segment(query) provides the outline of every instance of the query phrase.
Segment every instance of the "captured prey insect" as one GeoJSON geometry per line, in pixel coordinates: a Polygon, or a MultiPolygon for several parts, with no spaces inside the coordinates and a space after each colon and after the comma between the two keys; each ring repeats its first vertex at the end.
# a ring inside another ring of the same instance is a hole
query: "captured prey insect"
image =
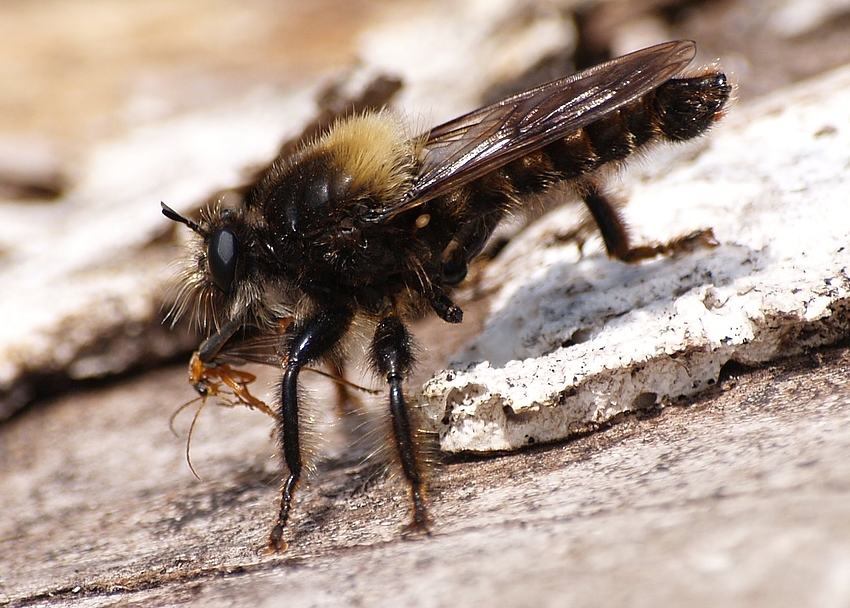
{"type": "Polygon", "coordinates": [[[414,363],[413,342],[405,320],[430,308],[447,323],[460,323],[464,314],[451,298],[451,288],[464,280],[469,266],[503,218],[527,207],[529,198],[559,183],[570,184],[588,208],[601,233],[608,255],[629,262],[711,240],[709,233],[697,233],[664,247],[633,247],[615,205],[603,194],[597,170],[651,143],[684,141],[705,133],[722,115],[732,89],[723,73],[709,68],[688,77],[677,77],[695,56],[695,44],[676,40],[643,49],[470,113],[413,138],[388,111],[370,112],[340,120],[322,136],[275,160],[248,190],[237,208],[209,207],[197,223],[163,205],[163,214],[195,231],[194,250],[185,267],[180,292],[172,313],[176,318],[191,310],[216,331],[202,343],[197,354],[201,363],[214,365],[233,336],[248,329],[278,339],[282,377],[275,409],[279,420],[279,441],[287,470],[278,515],[269,540],[270,550],[283,550],[294,493],[303,474],[298,378],[304,366],[324,361],[339,366],[346,358],[341,345],[354,325],[371,327],[370,363],[389,388],[390,423],[397,456],[409,487],[413,516],[407,530],[429,531],[422,435],[413,420],[402,386],[414,363]],[[295,319],[282,331],[281,319],[295,319]]]}
{"type": "Polygon", "coordinates": [[[227,407],[245,406],[251,409],[256,409],[277,420],[277,415],[268,405],[250,392],[249,385],[258,379],[253,374],[232,368],[228,363],[221,363],[208,366],[201,361],[199,355],[196,351],[190,359],[189,370],[189,381],[199,396],[183,404],[172,414],[169,423],[173,433],[175,419],[186,407],[199,403],[189,428],[186,449],[186,459],[192,473],[197,479],[201,479],[193,465],[190,452],[192,436],[198,419],[209,398],[214,397],[218,399],[218,404],[227,407]]]}
{"type": "MultiPolygon", "coordinates": [[[[257,381],[256,375],[233,367],[231,363],[240,364],[249,362],[280,366],[284,363],[271,347],[275,343],[266,339],[249,340],[247,347],[226,352],[220,351],[218,360],[203,363],[197,350],[191,355],[188,372],[189,382],[198,395],[180,406],[170,417],[169,425],[175,436],[174,422],[181,412],[192,405],[198,404],[189,427],[186,448],[186,459],[190,470],[197,479],[201,479],[192,462],[190,449],[195,427],[202,412],[210,398],[215,398],[217,406],[230,408],[241,407],[259,411],[279,422],[279,415],[263,401],[252,393],[249,386],[257,381]]],[[[337,404],[340,415],[346,415],[351,404],[360,404],[359,399],[350,391],[354,390],[376,395],[381,392],[349,382],[344,377],[341,367],[333,367],[330,373],[305,366],[301,371],[309,371],[326,377],[334,383],[337,391],[337,404]]],[[[293,320],[287,319],[281,324],[281,330],[293,320]]]]}

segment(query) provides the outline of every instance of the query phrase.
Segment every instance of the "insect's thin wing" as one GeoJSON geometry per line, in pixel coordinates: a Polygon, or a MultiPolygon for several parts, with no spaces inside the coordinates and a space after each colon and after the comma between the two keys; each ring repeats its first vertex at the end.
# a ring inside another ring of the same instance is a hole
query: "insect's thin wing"
{"type": "Polygon", "coordinates": [[[476,179],[496,168],[557,140],[589,124],[644,95],[673,77],[689,64],[696,51],[692,41],[676,41],[653,46],[607,62],[571,76],[520,94],[488,107],[473,112],[432,130],[425,145],[420,172],[410,195],[411,199],[427,199],[476,179]]]}
{"type": "Polygon", "coordinates": [[[695,55],[695,44],[691,41],[674,41],[646,48],[514,96],[492,105],[475,111],[435,128],[428,134],[421,157],[421,167],[413,186],[404,199],[378,213],[379,219],[383,220],[485,175],[497,168],[574,132],[644,95],[676,75],[688,65],[695,55]]]}
{"type": "Polygon", "coordinates": [[[216,356],[216,362],[234,364],[254,363],[280,367],[284,358],[282,351],[283,342],[280,335],[274,334],[260,334],[239,339],[235,339],[224,346],[216,356]]]}

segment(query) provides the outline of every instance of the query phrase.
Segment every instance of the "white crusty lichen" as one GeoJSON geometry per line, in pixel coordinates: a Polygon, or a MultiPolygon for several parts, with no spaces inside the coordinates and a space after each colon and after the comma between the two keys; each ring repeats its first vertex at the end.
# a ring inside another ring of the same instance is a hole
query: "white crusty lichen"
{"type": "Polygon", "coordinates": [[[441,449],[449,452],[511,450],[537,442],[562,439],[624,413],[692,395],[713,385],[726,362],[757,364],[839,341],[848,335],[850,299],[850,213],[850,122],[850,69],[846,68],[745,107],[739,106],[707,136],[685,148],[662,149],[627,173],[621,186],[628,201],[624,211],[636,243],[662,241],[711,226],[720,246],[630,265],[606,258],[598,244],[587,242],[580,257],[575,245],[560,238],[575,222],[575,208],[566,208],[550,214],[515,240],[487,270],[484,286],[497,290],[484,331],[421,389],[420,403],[434,431],[439,432],[441,449]]]}

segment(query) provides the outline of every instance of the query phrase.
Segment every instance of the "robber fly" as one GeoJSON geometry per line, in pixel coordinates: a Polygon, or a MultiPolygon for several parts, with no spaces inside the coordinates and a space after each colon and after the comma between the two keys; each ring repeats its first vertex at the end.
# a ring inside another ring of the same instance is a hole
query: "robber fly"
{"type": "Polygon", "coordinates": [[[286,549],[285,531],[303,466],[299,414],[298,374],[310,363],[345,361],[341,345],[355,322],[373,328],[368,360],[388,386],[391,427],[398,459],[409,487],[412,510],[411,531],[429,530],[421,435],[413,422],[402,386],[414,363],[412,339],[404,320],[429,308],[449,324],[462,322],[463,312],[451,299],[451,289],[465,278],[468,268],[505,216],[523,209],[529,198],[559,183],[569,183],[586,204],[601,233],[608,255],[628,262],[658,253],[661,248],[632,248],[623,219],[602,190],[597,170],[651,143],[684,141],[705,133],[721,116],[732,91],[725,74],[709,68],[688,77],[677,77],[696,55],[693,41],[674,41],[643,49],[479,109],[413,138],[390,111],[369,112],[343,119],[317,139],[279,157],[248,190],[237,208],[210,207],[196,223],[162,204],[164,215],[197,233],[173,313],[176,318],[190,310],[214,331],[197,350],[200,362],[213,365],[233,336],[246,328],[278,339],[283,374],[275,406],[279,424],[279,442],[288,473],[282,487],[279,513],[268,543],[273,552],[286,549]],[[280,319],[295,319],[282,332],[280,319]]]}

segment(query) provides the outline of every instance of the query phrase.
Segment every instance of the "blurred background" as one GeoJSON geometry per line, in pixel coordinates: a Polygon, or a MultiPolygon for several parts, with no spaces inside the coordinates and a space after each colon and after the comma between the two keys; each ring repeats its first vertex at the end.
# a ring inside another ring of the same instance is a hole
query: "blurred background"
{"type": "MultiPolygon", "coordinates": [[[[28,153],[33,157],[31,186],[38,186],[37,171],[46,176],[50,159],[58,172],[71,175],[78,156],[101,139],[115,136],[131,127],[232,99],[258,87],[285,89],[357,62],[361,34],[384,23],[414,24],[419,20],[442,16],[448,22],[466,3],[432,0],[284,0],[227,0],[170,2],[159,0],[118,3],[105,0],[3,0],[0,4],[0,142],[7,166],[28,153]]],[[[722,58],[725,69],[736,72],[742,101],[850,61],[850,3],[846,0],[567,0],[542,2],[514,1],[518,16],[533,9],[557,12],[573,28],[572,39],[563,42],[572,55],[562,56],[556,69],[580,68],[659,40],[687,37],[698,41],[704,59],[722,58]]],[[[415,27],[410,30],[409,45],[428,44],[416,39],[415,27]]],[[[40,185],[51,191],[49,180],[40,185]]]]}

